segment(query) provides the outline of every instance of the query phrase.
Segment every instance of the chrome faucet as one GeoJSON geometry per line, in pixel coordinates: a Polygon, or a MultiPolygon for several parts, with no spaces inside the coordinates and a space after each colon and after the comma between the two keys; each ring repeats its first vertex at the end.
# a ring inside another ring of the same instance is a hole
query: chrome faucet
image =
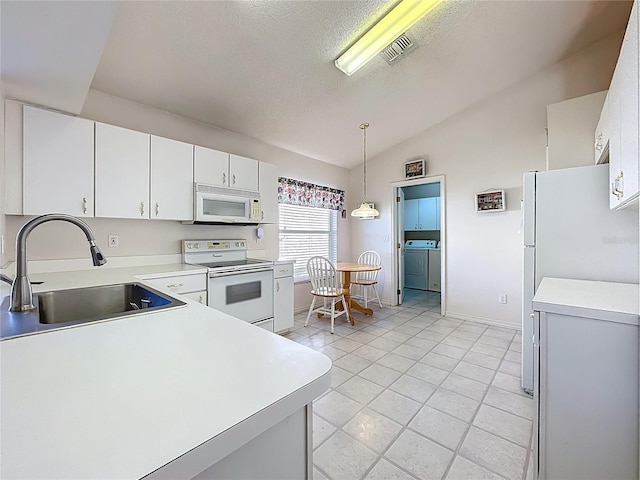
{"type": "Polygon", "coordinates": [[[26,244],[28,236],[34,228],[43,223],[50,221],[65,221],[73,224],[79,227],[85,234],[90,246],[90,251],[94,266],[99,266],[104,265],[107,261],[98,247],[95,243],[95,238],[90,228],[86,223],[79,219],[70,215],[62,214],[48,214],[34,218],[22,226],[17,235],[16,242],[16,277],[12,284],[10,311],[21,312],[27,311],[35,309],[31,285],[27,275],[27,257],[26,244]]]}

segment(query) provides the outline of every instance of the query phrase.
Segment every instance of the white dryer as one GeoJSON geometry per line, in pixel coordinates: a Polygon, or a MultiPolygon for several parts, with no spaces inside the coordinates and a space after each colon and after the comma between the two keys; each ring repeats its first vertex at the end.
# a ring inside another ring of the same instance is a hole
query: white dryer
{"type": "Polygon", "coordinates": [[[405,279],[405,287],[424,290],[429,290],[429,250],[436,248],[437,241],[433,240],[410,240],[405,243],[405,263],[404,267],[405,279]]]}

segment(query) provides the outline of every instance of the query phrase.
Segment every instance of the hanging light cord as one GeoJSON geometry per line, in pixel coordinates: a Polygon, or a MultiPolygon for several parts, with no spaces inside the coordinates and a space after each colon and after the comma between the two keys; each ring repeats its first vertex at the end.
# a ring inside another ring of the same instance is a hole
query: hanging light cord
{"type": "Polygon", "coordinates": [[[367,194],[367,188],[366,181],[367,183],[366,160],[366,130],[369,126],[369,123],[363,123],[359,126],[363,131],[363,203],[368,203],[366,202],[367,194]]]}

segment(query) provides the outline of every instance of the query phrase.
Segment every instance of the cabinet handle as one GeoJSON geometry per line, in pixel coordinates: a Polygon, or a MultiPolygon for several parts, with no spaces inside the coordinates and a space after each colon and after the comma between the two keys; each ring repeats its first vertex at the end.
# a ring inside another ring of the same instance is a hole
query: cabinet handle
{"type": "Polygon", "coordinates": [[[145,214],[145,206],[144,202],[141,202],[140,206],[141,210],[141,216],[144,216],[145,214]]]}
{"type": "Polygon", "coordinates": [[[614,180],[611,184],[611,193],[619,200],[624,196],[624,192],[623,194],[624,187],[623,172],[620,172],[618,176],[616,176],[614,180]]]}
{"type": "Polygon", "coordinates": [[[236,183],[236,176],[234,173],[232,177],[233,185],[237,184],[236,183]]]}
{"type": "Polygon", "coordinates": [[[167,288],[178,288],[184,286],[184,284],[182,283],[177,283],[175,284],[171,284],[167,285],[167,288]]]}
{"type": "Polygon", "coordinates": [[[159,202],[156,202],[155,207],[155,213],[156,217],[159,216],[159,202]]]}
{"type": "Polygon", "coordinates": [[[88,202],[86,197],[83,197],[83,213],[86,214],[87,214],[88,210],[88,202]]]}
{"type": "Polygon", "coordinates": [[[280,290],[280,287],[279,282],[280,281],[276,282],[276,288],[277,286],[276,291],[277,292],[281,291],[280,290]]]}
{"type": "Polygon", "coordinates": [[[226,173],[223,173],[223,185],[226,185],[226,173]]]}

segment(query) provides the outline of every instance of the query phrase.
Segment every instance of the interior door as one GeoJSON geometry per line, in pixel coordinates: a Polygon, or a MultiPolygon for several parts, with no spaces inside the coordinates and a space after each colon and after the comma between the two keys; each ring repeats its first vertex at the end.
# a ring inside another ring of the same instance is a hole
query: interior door
{"type": "Polygon", "coordinates": [[[403,225],[404,225],[404,193],[401,187],[396,187],[396,238],[397,242],[396,246],[396,262],[397,266],[396,270],[398,275],[397,281],[398,291],[397,289],[398,301],[398,305],[403,304],[404,284],[404,245],[405,243],[403,225]]]}

